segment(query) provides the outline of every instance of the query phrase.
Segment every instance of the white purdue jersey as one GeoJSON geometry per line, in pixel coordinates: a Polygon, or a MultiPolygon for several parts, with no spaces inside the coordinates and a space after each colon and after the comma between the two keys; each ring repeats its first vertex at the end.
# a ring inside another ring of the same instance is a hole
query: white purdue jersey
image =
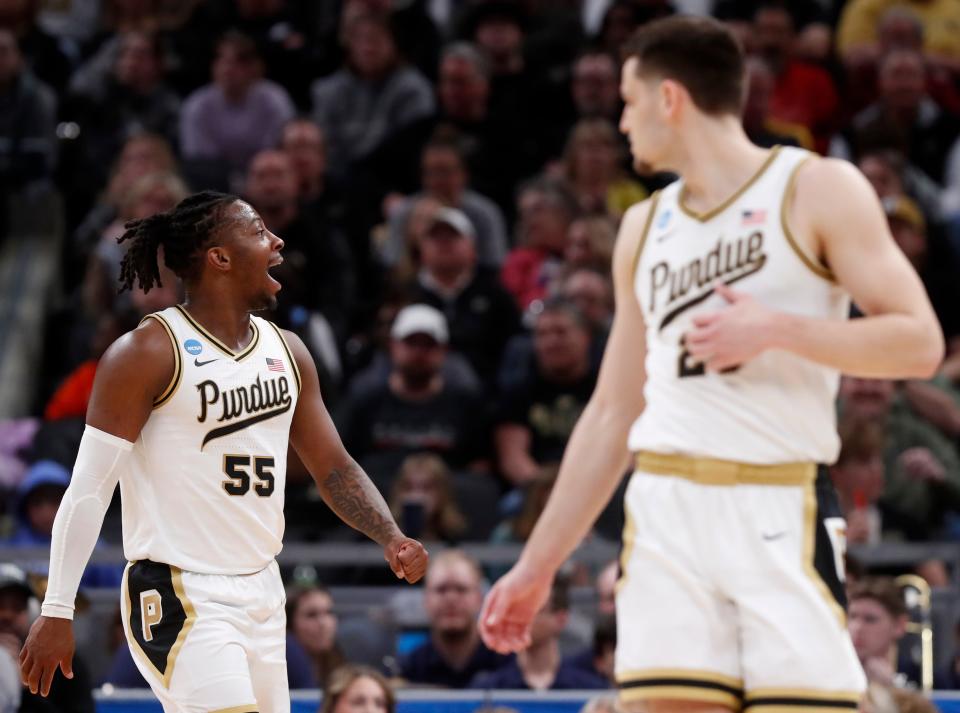
{"type": "Polygon", "coordinates": [[[172,342],[176,365],[172,381],[156,403],[133,448],[132,468],[121,476],[122,518],[125,557],[129,560],[150,560],[205,574],[249,574],[264,569],[281,549],[286,462],[289,432],[300,389],[300,376],[295,361],[278,328],[264,319],[251,316],[252,338],[247,348],[234,353],[192,319],[179,305],[148,316],[163,326],[172,342]]]}
{"type": "Polygon", "coordinates": [[[798,166],[811,154],[796,148],[775,148],[757,175],[725,204],[707,214],[696,214],[683,205],[683,180],[669,185],[654,198],[637,260],[633,285],[646,321],[646,408],[629,433],[629,449],[679,454],[761,464],[792,462],[834,462],[839,449],[834,408],[839,372],[778,349],[767,351],[728,373],[709,373],[691,360],[681,344],[696,315],[723,309],[727,303],[712,291],[718,280],[778,311],[820,318],[846,318],[850,299],[831,279],[830,273],[798,245],[786,222],[786,206],[798,166]]]}

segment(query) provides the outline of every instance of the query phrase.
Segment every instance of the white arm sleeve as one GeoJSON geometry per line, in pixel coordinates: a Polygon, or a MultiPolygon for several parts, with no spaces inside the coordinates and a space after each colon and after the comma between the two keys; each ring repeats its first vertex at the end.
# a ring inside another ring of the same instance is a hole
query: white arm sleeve
{"type": "Polygon", "coordinates": [[[44,616],[69,619],[73,618],[75,598],[82,575],[99,536],[105,514],[119,479],[120,471],[127,466],[133,444],[125,440],[87,425],[81,441],[70,484],[61,502],[53,526],[48,584],[41,612],[44,616]]]}

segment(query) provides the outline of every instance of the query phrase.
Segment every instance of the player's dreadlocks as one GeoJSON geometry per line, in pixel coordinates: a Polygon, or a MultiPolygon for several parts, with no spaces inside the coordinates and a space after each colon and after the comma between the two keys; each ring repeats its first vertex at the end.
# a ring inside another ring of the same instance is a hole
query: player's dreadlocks
{"type": "Polygon", "coordinates": [[[203,191],[183,199],[173,209],[153,215],[145,219],[129,221],[124,225],[125,231],[117,242],[132,241],[122,260],[120,276],[121,290],[132,289],[136,281],[144,291],[148,291],[154,286],[161,286],[158,258],[158,248],[163,246],[165,264],[177,275],[183,279],[197,277],[199,264],[196,257],[214,238],[221,210],[233,202],[239,200],[237,196],[211,191],[203,191]]]}

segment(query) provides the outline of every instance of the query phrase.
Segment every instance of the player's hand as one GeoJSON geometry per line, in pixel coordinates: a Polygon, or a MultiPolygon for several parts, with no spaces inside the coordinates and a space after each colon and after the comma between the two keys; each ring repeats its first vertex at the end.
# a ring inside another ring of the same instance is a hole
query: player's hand
{"type": "Polygon", "coordinates": [[[534,618],[548,600],[553,577],[552,573],[531,571],[520,562],[498,581],[486,596],[478,624],[481,637],[488,648],[503,654],[520,651],[529,646],[531,626],[534,618]]]}
{"type": "Polygon", "coordinates": [[[716,293],[728,302],[728,306],[720,310],[695,316],[693,320],[695,328],[686,334],[684,343],[693,361],[703,363],[708,370],[719,372],[735,368],[757,356],[770,347],[769,338],[773,312],[748,295],[735,291],[725,284],[718,284],[715,288],[716,293]]]}
{"type": "Polygon", "coordinates": [[[68,679],[73,679],[72,662],[75,648],[72,621],[66,619],[41,616],[32,625],[25,643],[19,657],[22,683],[34,694],[39,693],[45,697],[49,694],[50,688],[58,667],[68,679]]]}
{"type": "Polygon", "coordinates": [[[428,563],[428,552],[421,543],[416,540],[405,537],[399,537],[389,542],[384,549],[384,556],[396,576],[400,579],[405,579],[410,583],[414,583],[420,580],[425,574],[428,563]]]}

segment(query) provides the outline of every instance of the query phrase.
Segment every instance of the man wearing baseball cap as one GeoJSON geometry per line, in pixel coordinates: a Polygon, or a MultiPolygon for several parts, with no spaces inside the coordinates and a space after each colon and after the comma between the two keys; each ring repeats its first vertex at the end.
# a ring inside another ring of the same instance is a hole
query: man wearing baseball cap
{"type": "Polygon", "coordinates": [[[443,312],[450,327],[450,346],[465,356],[485,384],[492,384],[506,341],[520,329],[519,314],[514,300],[502,286],[496,272],[478,265],[474,226],[467,215],[456,208],[440,207],[434,213],[419,242],[421,268],[412,289],[413,298],[443,312]]]}
{"type": "Polygon", "coordinates": [[[390,349],[391,371],[386,382],[355,390],[343,401],[337,422],[343,441],[380,488],[387,488],[405,456],[424,451],[436,453],[455,469],[464,467],[481,457],[483,441],[478,439],[477,415],[483,412],[478,394],[450,385],[443,377],[442,368],[447,355],[449,332],[447,322],[442,313],[429,305],[415,304],[403,308],[398,314],[390,330],[390,349]]]}

